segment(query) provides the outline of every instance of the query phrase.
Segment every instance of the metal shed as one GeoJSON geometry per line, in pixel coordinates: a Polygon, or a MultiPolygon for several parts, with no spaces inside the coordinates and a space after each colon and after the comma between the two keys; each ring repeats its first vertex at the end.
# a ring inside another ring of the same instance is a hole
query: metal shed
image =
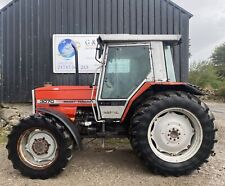
{"type": "MultiPolygon", "coordinates": [[[[43,86],[44,82],[51,82],[55,85],[76,85],[75,74],[53,74],[52,69],[52,38],[53,34],[116,34],[120,33],[141,34],[182,34],[182,45],[175,47],[174,54],[176,74],[178,80],[186,81],[188,76],[189,20],[192,15],[169,0],[14,0],[0,11],[0,102],[27,102],[31,100],[31,90],[36,87],[43,86]]],[[[93,78],[93,74],[80,74],[80,84],[85,85],[89,85],[93,78]]]]}

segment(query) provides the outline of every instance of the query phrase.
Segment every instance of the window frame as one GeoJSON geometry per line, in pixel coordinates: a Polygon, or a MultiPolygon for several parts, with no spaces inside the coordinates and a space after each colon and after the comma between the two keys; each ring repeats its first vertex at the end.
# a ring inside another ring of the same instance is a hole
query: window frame
{"type": "Polygon", "coordinates": [[[118,44],[116,43],[112,44],[108,44],[107,47],[104,59],[105,59],[104,62],[103,67],[101,73],[100,87],[99,88],[97,100],[100,101],[125,101],[130,100],[130,99],[142,86],[147,80],[148,82],[150,78],[151,79],[153,80],[154,75],[153,77],[154,72],[151,52],[151,42],[145,42],[141,43],[128,43],[118,44]],[[142,82],[128,97],[129,98],[122,98],[124,99],[118,98],[102,98],[102,94],[104,81],[105,77],[106,70],[106,66],[108,62],[108,54],[109,48],[114,47],[128,47],[130,46],[148,46],[149,50],[149,58],[150,68],[151,70],[147,76],[142,82]]]}
{"type": "Polygon", "coordinates": [[[167,77],[167,81],[170,82],[175,82],[177,81],[176,76],[175,69],[174,60],[173,53],[173,49],[171,45],[164,43],[163,42],[163,46],[164,56],[166,69],[167,77]],[[170,60],[168,61],[167,54],[167,50],[169,50],[168,52],[169,52],[171,56],[170,55],[171,61],[170,60]],[[173,74],[172,75],[173,76],[171,79],[171,71],[171,69],[173,74]],[[166,47],[170,47],[167,49],[166,48],[166,47]]]}

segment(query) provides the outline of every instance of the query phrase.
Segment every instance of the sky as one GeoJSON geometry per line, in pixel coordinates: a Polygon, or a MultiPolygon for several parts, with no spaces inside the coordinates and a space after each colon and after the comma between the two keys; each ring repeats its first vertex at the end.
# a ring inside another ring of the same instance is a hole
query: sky
{"type": "Polygon", "coordinates": [[[0,9],[9,3],[11,0],[0,0],[0,9]]]}
{"type": "Polygon", "coordinates": [[[171,0],[194,15],[190,20],[190,28],[191,50],[191,54],[192,56],[190,60],[192,62],[199,62],[203,60],[208,59],[211,55],[215,47],[225,42],[225,0],[171,0]]]}

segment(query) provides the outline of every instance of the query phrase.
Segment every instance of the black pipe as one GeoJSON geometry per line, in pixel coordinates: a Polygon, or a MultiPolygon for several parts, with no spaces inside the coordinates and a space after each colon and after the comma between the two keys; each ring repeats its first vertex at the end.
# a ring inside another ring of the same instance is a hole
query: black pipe
{"type": "Polygon", "coordinates": [[[79,73],[78,58],[78,51],[75,45],[73,44],[71,44],[75,52],[75,66],[76,80],[76,85],[80,85],[79,80],[79,73]]]}

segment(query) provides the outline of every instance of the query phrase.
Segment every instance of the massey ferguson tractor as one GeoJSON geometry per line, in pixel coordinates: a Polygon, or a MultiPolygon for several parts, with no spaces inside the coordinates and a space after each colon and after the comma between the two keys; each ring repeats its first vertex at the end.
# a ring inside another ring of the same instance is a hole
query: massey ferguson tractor
{"type": "Polygon", "coordinates": [[[128,138],[135,153],[152,172],[164,175],[178,176],[187,174],[200,167],[214,153],[213,148],[215,141],[215,135],[214,118],[209,109],[197,96],[202,95],[201,91],[196,87],[186,83],[176,81],[173,60],[173,47],[180,44],[181,35],[101,35],[98,39],[98,43],[96,51],[96,60],[101,64],[91,86],[51,86],[33,89],[33,104],[34,114],[27,118],[21,120],[8,137],[8,157],[12,162],[14,168],[19,170],[23,175],[35,179],[46,179],[57,175],[64,169],[71,158],[73,148],[81,150],[81,141],[85,138],[128,138]]]}

